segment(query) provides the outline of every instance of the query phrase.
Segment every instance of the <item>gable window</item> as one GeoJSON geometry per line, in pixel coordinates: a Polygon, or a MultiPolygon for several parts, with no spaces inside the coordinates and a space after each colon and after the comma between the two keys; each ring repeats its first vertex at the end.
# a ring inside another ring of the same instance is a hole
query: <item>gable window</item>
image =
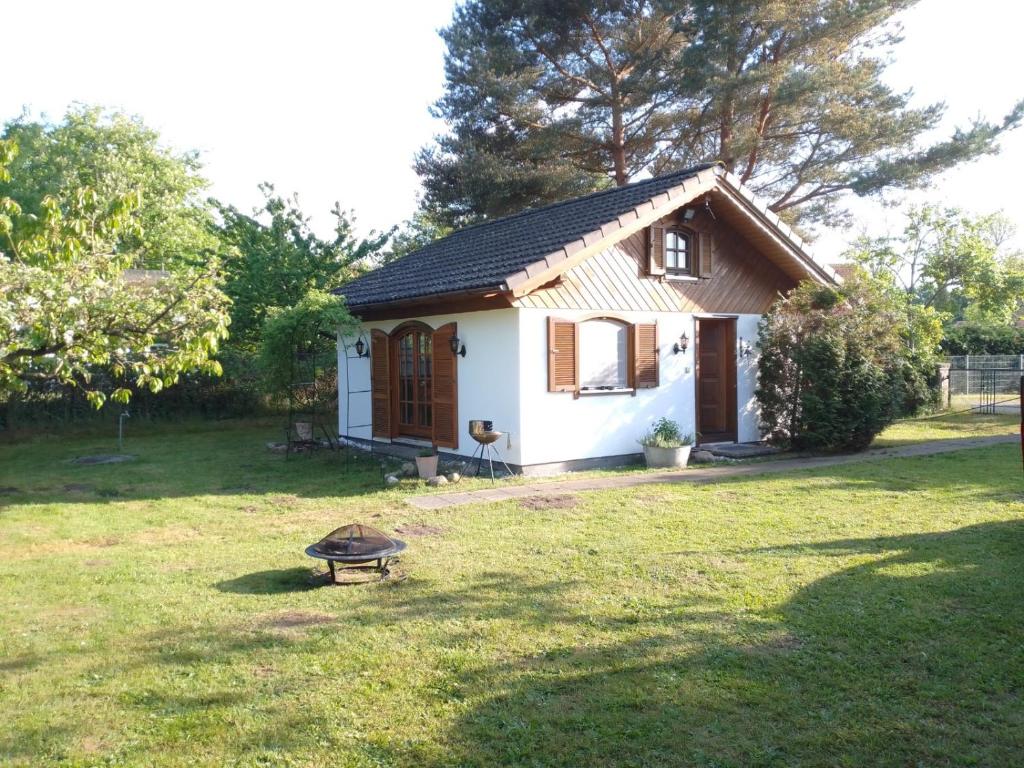
{"type": "Polygon", "coordinates": [[[627,389],[629,385],[628,333],[630,326],[617,321],[606,319],[595,319],[579,323],[579,375],[581,391],[627,389]]]}
{"type": "Polygon", "coordinates": [[[651,224],[647,231],[647,271],[648,276],[689,281],[701,278],[711,278],[714,272],[713,264],[714,250],[711,232],[703,229],[695,229],[675,223],[667,225],[661,221],[651,224]]]}
{"type": "Polygon", "coordinates": [[[670,229],[665,232],[665,267],[667,273],[679,275],[692,275],[692,241],[691,234],[685,231],[670,229]]]}

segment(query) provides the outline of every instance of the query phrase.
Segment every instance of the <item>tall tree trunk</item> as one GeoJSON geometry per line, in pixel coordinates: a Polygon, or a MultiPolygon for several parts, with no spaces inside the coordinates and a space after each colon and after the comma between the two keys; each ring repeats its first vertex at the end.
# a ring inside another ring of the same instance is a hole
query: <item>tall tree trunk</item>
{"type": "Polygon", "coordinates": [[[629,182],[626,165],[626,152],[622,108],[618,86],[612,85],[612,156],[615,180],[617,186],[623,186],[629,182]]]}

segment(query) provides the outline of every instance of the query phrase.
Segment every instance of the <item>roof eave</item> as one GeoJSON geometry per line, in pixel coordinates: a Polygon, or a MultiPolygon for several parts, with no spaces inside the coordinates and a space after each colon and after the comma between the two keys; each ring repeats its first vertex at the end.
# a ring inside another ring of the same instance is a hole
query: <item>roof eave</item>
{"type": "Polygon", "coordinates": [[[824,284],[840,284],[843,278],[829,266],[819,263],[812,255],[805,241],[792,228],[770,209],[765,201],[759,198],[732,173],[720,169],[719,174],[722,188],[731,193],[732,198],[742,206],[754,219],[758,221],[804,270],[810,278],[824,284]]]}
{"type": "MultiPolygon", "coordinates": [[[[503,283],[486,287],[427,294],[419,296],[383,301],[360,303],[351,303],[346,299],[346,304],[351,313],[357,316],[361,313],[374,312],[404,308],[414,309],[423,305],[434,304],[440,302],[454,302],[465,299],[498,298],[508,293],[507,286],[503,283]]],[[[333,292],[344,297],[344,285],[333,292]]]]}

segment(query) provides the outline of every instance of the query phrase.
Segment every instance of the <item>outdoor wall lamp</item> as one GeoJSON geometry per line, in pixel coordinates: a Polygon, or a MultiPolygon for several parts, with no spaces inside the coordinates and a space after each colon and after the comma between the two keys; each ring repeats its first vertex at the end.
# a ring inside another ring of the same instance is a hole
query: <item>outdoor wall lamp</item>
{"type": "Polygon", "coordinates": [[[689,339],[685,331],[679,336],[679,341],[673,345],[673,352],[676,354],[685,353],[688,348],[689,343],[689,339]]]}
{"type": "Polygon", "coordinates": [[[742,336],[739,340],[739,357],[750,357],[753,353],[753,349],[749,342],[745,341],[742,336]]]}
{"type": "Polygon", "coordinates": [[[450,347],[453,354],[464,358],[466,355],[466,348],[464,344],[461,344],[460,339],[456,334],[453,334],[449,340],[450,347]]]}
{"type": "Polygon", "coordinates": [[[361,334],[355,344],[355,350],[359,358],[365,357],[369,357],[369,351],[365,342],[361,334]]]}

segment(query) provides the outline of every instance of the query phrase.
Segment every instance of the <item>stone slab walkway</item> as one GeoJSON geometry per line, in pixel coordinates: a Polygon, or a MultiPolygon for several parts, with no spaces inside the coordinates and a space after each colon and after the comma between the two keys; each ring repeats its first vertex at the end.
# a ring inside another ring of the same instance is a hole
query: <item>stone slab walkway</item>
{"type": "Polygon", "coordinates": [[[693,468],[687,470],[599,477],[552,479],[522,484],[499,484],[494,487],[471,491],[420,495],[408,498],[407,503],[419,509],[430,510],[540,495],[555,495],[594,490],[615,489],[662,483],[703,483],[716,482],[742,476],[764,475],[887,459],[930,455],[1020,441],[1019,436],[1010,435],[932,441],[895,447],[874,449],[855,454],[787,459],[742,465],[693,468]]]}

